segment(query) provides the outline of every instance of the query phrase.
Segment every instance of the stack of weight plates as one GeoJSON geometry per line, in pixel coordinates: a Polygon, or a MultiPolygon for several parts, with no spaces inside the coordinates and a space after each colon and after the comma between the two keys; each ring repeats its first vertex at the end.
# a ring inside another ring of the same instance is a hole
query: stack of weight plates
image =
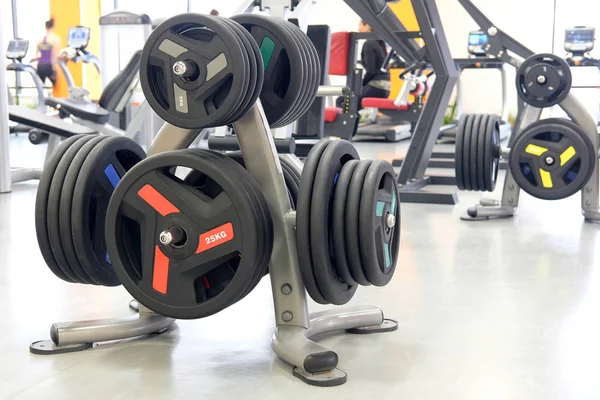
{"type": "Polygon", "coordinates": [[[304,284],[311,298],[321,304],[345,304],[353,297],[358,285],[370,285],[383,286],[390,282],[396,267],[400,240],[400,207],[395,173],[391,165],[384,161],[360,160],[352,144],[343,140],[322,140],[309,153],[302,172],[296,217],[298,255],[304,284]]]}

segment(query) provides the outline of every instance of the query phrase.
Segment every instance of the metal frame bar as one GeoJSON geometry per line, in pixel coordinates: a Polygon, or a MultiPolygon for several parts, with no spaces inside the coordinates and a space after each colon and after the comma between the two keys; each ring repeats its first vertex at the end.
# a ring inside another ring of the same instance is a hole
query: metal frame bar
{"type": "MultiPolygon", "coordinates": [[[[8,89],[6,84],[5,71],[5,66],[4,57],[0,57],[0,193],[6,193],[11,191],[12,183],[10,169],[9,144],[9,136],[10,132],[8,124],[8,89]]],[[[3,43],[2,32],[0,28],[0,43],[3,43]]],[[[0,19],[3,12],[0,6],[0,19]]]]}

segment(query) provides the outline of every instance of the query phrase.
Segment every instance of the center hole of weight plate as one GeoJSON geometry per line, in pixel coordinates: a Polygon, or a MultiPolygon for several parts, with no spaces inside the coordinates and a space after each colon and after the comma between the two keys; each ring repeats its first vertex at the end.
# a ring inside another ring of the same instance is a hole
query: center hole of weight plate
{"type": "Polygon", "coordinates": [[[194,61],[188,60],[181,60],[174,63],[172,70],[175,75],[181,77],[184,81],[188,82],[192,82],[199,78],[200,73],[198,65],[194,61]]]}
{"type": "Polygon", "coordinates": [[[174,248],[182,248],[187,242],[187,235],[186,231],[182,228],[177,226],[173,226],[168,229],[160,233],[159,239],[162,244],[166,246],[170,246],[174,248]]]}

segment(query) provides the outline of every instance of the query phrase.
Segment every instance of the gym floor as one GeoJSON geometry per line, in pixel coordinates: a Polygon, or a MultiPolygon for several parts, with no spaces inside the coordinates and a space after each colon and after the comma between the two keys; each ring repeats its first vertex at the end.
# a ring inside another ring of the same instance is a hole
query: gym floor
{"type": "MultiPolygon", "coordinates": [[[[600,226],[585,223],[580,214],[578,196],[557,202],[546,202],[523,195],[519,214],[513,219],[479,222],[461,222],[459,216],[481,196],[477,193],[461,193],[458,207],[415,204],[403,204],[402,247],[395,278],[387,288],[360,288],[350,305],[374,304],[382,307],[388,317],[399,320],[398,332],[368,336],[336,335],[323,338],[320,342],[340,354],[340,368],[348,373],[348,383],[338,388],[313,388],[292,377],[289,367],[278,360],[269,345],[274,324],[270,284],[267,278],[243,301],[217,315],[203,320],[177,322],[174,330],[162,335],[103,345],[81,353],[53,356],[32,356],[27,349],[30,342],[47,338],[52,322],[127,316],[130,297],[123,288],[99,288],[64,283],[54,276],[44,264],[36,243],[33,213],[36,183],[16,184],[11,194],[0,196],[0,399],[177,399],[308,399],[528,399],[598,399],[600,395],[600,311],[600,266],[596,268],[600,226]]],[[[24,135],[11,139],[13,166],[30,161],[41,163],[44,148],[31,146],[24,135]]],[[[402,154],[408,144],[357,144],[363,158],[376,156],[391,159],[402,154]]],[[[322,309],[311,302],[310,310],[322,309]]]]}

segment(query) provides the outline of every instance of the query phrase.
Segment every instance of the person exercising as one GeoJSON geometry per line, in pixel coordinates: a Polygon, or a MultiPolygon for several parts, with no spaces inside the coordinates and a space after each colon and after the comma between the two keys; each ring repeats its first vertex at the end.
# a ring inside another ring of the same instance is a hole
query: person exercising
{"type": "MultiPolygon", "coordinates": [[[[361,91],[358,104],[359,110],[363,109],[362,104],[362,98],[388,98],[390,91],[390,77],[389,72],[382,72],[381,68],[387,56],[387,50],[385,42],[382,40],[371,39],[365,41],[362,48],[360,64],[363,65],[364,73],[361,91]]],[[[372,28],[364,20],[360,20],[358,31],[363,33],[372,32],[372,28]]],[[[343,108],[345,97],[339,97],[336,102],[338,107],[343,108]]]]}
{"type": "Polygon", "coordinates": [[[56,81],[56,69],[57,59],[61,46],[61,40],[59,36],[54,33],[54,19],[47,20],[45,24],[46,30],[46,34],[38,43],[36,49],[37,71],[40,78],[44,83],[47,78],[55,87],[56,81]]]}
{"type": "MultiPolygon", "coordinates": [[[[362,98],[370,97],[379,98],[387,98],[390,93],[390,77],[389,72],[382,72],[381,68],[387,56],[387,49],[384,40],[366,40],[362,49],[360,62],[365,71],[363,79],[363,85],[359,105],[362,101],[362,98]]],[[[372,32],[372,28],[362,19],[359,24],[359,32],[365,33],[372,32]]]]}

